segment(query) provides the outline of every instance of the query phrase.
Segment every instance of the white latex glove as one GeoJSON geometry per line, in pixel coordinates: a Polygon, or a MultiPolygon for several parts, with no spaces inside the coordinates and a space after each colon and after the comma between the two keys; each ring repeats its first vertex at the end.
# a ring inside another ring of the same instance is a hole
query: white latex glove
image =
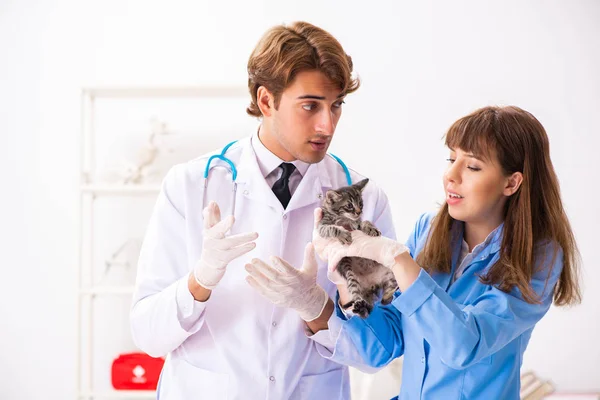
{"type": "MultiPolygon", "coordinates": [[[[316,253],[322,261],[328,261],[328,255],[330,251],[329,245],[331,245],[334,241],[339,243],[339,240],[324,238],[319,235],[318,226],[322,218],[322,209],[317,207],[314,211],[314,221],[313,238],[312,242],[316,253]]],[[[346,280],[340,275],[336,268],[337,264],[332,264],[328,262],[327,275],[328,279],[333,283],[337,285],[346,284],[346,280]]]]}
{"type": "MultiPolygon", "coordinates": [[[[343,245],[339,240],[332,238],[322,238],[315,229],[313,236],[313,244],[318,255],[322,260],[327,260],[329,273],[332,274],[336,269],[338,263],[344,257],[360,257],[374,260],[379,263],[388,268],[392,268],[395,263],[395,257],[409,250],[406,246],[392,239],[382,236],[373,237],[357,230],[351,232],[352,239],[352,243],[348,245],[343,245]]],[[[315,209],[315,221],[317,218],[317,213],[321,213],[321,209],[315,209]]]]}
{"type": "Polygon", "coordinates": [[[233,215],[221,220],[220,210],[216,202],[212,201],[203,211],[204,228],[203,235],[203,245],[201,257],[194,267],[194,276],[199,285],[210,290],[214,289],[220,281],[225,273],[227,265],[233,260],[254,249],[257,245],[253,242],[258,236],[257,232],[239,234],[225,237],[225,235],[231,228],[235,220],[233,215]]]}
{"type": "Polygon", "coordinates": [[[329,298],[325,290],[316,283],[317,271],[317,265],[313,247],[310,242],[305,249],[303,265],[301,269],[296,269],[284,260],[277,257],[271,257],[272,266],[256,258],[251,263],[245,266],[250,275],[246,279],[250,285],[275,305],[295,309],[303,320],[309,322],[320,316],[329,298]]]}

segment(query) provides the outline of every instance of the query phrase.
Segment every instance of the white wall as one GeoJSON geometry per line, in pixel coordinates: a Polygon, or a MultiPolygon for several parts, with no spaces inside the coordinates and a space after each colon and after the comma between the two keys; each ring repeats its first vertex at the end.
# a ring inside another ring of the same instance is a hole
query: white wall
{"type": "Polygon", "coordinates": [[[352,55],[364,86],[348,99],[332,150],[349,164],[384,185],[391,200],[399,238],[406,238],[417,216],[442,199],[440,179],[446,153],[440,139],[446,128],[456,119],[485,104],[516,104],[534,113],[548,129],[555,166],[561,180],[564,200],[579,242],[584,264],[584,304],[568,310],[553,309],[536,328],[524,363],[566,390],[600,390],[600,312],[600,274],[593,255],[600,220],[597,202],[600,162],[597,156],[600,102],[600,6],[597,1],[541,1],[466,2],[462,1],[378,2],[282,2],[271,0],[248,2],[155,2],[127,0],[92,1],[5,1],[0,2],[0,119],[2,183],[0,236],[4,258],[0,300],[0,397],[8,399],[71,399],[75,397],[75,307],[76,301],[79,104],[79,88],[94,85],[188,85],[209,83],[244,84],[247,57],[263,31],[276,23],[305,19],[332,31],[352,55]]]}

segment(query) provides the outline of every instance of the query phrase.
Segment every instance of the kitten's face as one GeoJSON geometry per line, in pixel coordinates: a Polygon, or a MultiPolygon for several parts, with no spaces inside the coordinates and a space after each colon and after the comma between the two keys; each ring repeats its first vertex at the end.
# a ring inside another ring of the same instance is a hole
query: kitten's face
{"type": "Polygon", "coordinates": [[[323,206],[324,209],[338,216],[349,219],[353,221],[359,220],[361,216],[363,207],[362,191],[368,180],[368,178],[351,186],[345,187],[335,190],[329,190],[326,195],[323,206]]]}

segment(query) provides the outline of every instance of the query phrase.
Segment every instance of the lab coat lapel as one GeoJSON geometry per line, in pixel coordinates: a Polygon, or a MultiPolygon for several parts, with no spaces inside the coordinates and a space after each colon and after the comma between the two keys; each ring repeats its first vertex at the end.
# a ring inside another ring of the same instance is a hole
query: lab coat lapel
{"type": "Polygon", "coordinates": [[[317,164],[311,164],[302,178],[299,185],[295,191],[286,210],[290,211],[314,204],[319,206],[323,196],[324,192],[330,188],[329,177],[325,168],[322,168],[321,163],[317,164]]]}
{"type": "Polygon", "coordinates": [[[254,150],[253,150],[250,139],[246,139],[244,145],[238,166],[238,194],[245,198],[257,202],[261,204],[265,204],[274,209],[283,211],[283,207],[268,185],[259,167],[254,150]]]}

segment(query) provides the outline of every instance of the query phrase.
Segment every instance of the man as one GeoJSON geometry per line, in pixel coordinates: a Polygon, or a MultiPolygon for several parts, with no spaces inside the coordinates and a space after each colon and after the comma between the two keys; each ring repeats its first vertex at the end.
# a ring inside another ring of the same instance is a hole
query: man
{"type": "MultiPolygon", "coordinates": [[[[326,191],[348,185],[346,174],[340,163],[326,153],[341,115],[344,98],[359,87],[358,79],[352,79],[352,61],[335,38],[323,30],[307,23],[299,22],[286,26],[276,26],[264,34],[248,61],[249,87],[252,100],[246,112],[262,119],[258,132],[228,148],[225,155],[237,169],[235,215],[220,219],[233,211],[231,175],[226,168],[211,169],[209,185],[204,189],[203,176],[209,157],[218,151],[172,168],[166,177],[148,228],[140,256],[138,276],[131,314],[132,337],[140,349],[154,356],[167,356],[159,387],[159,399],[349,399],[348,368],[328,360],[335,340],[326,329],[313,335],[309,327],[326,325],[334,306],[330,298],[337,289],[327,278],[326,265],[317,263],[310,247],[304,246],[312,240],[313,210],[319,206],[326,191]],[[300,271],[319,293],[318,302],[279,308],[247,284],[244,266],[255,258],[267,259],[277,255],[293,266],[306,266],[300,271]],[[213,201],[203,210],[203,198],[213,201]]],[[[394,237],[387,196],[372,183],[365,187],[363,216],[375,223],[385,236],[394,237]]],[[[364,177],[349,170],[354,184],[364,177]]],[[[212,165],[232,167],[217,158],[212,165]]]]}

